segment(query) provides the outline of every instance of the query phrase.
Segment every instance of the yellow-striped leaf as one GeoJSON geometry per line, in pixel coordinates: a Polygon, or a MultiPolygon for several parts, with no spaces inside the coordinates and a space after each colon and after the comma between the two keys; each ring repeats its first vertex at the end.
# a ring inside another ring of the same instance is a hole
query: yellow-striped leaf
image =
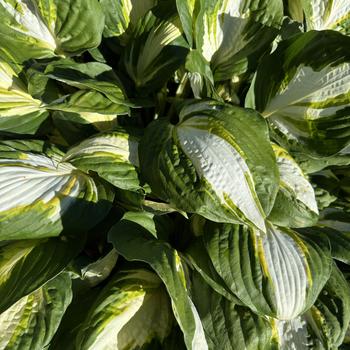
{"type": "Polygon", "coordinates": [[[268,139],[268,131],[262,117],[253,111],[214,102],[200,102],[190,104],[182,109],[179,122],[175,127],[164,120],[156,121],[149,126],[140,144],[139,151],[141,171],[154,192],[161,198],[181,210],[200,214],[211,220],[220,222],[247,223],[265,231],[264,218],[270,211],[276,196],[278,185],[278,172],[274,154],[268,139]]]}
{"type": "Polygon", "coordinates": [[[310,308],[330,276],[332,262],[327,239],[319,233],[316,238],[313,234],[303,235],[289,229],[281,228],[268,224],[266,233],[240,225],[218,224],[208,222],[205,227],[205,239],[208,252],[215,268],[226,284],[246,305],[259,314],[266,315],[282,320],[290,320],[300,315],[310,308]]]}
{"type": "Polygon", "coordinates": [[[289,155],[287,151],[276,145],[272,145],[275,152],[280,175],[280,188],[275,201],[274,206],[269,216],[270,221],[277,225],[291,227],[298,227],[311,226],[317,223],[318,216],[318,208],[313,187],[306,177],[296,161],[289,155]]]}
{"type": "Polygon", "coordinates": [[[171,312],[170,301],[160,280],[155,274],[149,271],[141,270],[127,270],[120,272],[114,276],[107,286],[102,290],[97,299],[93,304],[85,320],[82,325],[77,337],[76,346],[76,350],[93,350],[118,349],[123,350],[140,348],[156,340],[160,345],[171,331],[173,319],[171,312]]]}
{"type": "Polygon", "coordinates": [[[72,299],[71,281],[70,277],[67,273],[63,273],[53,279],[40,288],[29,294],[23,297],[12,306],[0,315],[0,348],[3,350],[24,350],[43,349],[49,345],[57,329],[66,310],[72,299]]]}
{"type": "Polygon", "coordinates": [[[19,77],[17,68],[0,59],[0,132],[7,132],[21,134],[33,134],[37,131],[48,116],[48,112],[46,111],[43,103],[39,100],[32,97],[29,93],[26,85],[19,77]]]}
{"type": "Polygon", "coordinates": [[[248,94],[246,105],[261,111],[264,117],[269,119],[279,142],[288,142],[293,149],[316,155],[329,156],[345,149],[349,142],[350,112],[349,107],[350,97],[350,52],[348,48],[350,44],[350,38],[333,31],[311,31],[303,34],[296,35],[287,40],[281,42],[278,47],[273,53],[262,60],[253,83],[248,94]]]}
{"type": "Polygon", "coordinates": [[[139,136],[136,129],[124,129],[119,127],[115,131],[111,132],[102,133],[85,140],[78,145],[70,149],[64,157],[64,161],[69,162],[78,168],[86,172],[91,170],[97,172],[99,176],[110,182],[115,186],[127,190],[137,190],[141,188],[138,173],[135,167],[139,165],[138,156],[138,150],[139,136]]]}
{"type": "Polygon", "coordinates": [[[18,143],[8,141],[0,145],[0,240],[56,236],[64,230],[84,230],[91,227],[101,220],[108,212],[113,195],[110,189],[79,170],[69,163],[61,161],[62,155],[52,152],[51,157],[38,153],[39,148],[43,153],[46,146],[42,142],[30,143],[26,142],[18,143]],[[83,225],[77,218],[81,215],[85,216],[83,225]]]}

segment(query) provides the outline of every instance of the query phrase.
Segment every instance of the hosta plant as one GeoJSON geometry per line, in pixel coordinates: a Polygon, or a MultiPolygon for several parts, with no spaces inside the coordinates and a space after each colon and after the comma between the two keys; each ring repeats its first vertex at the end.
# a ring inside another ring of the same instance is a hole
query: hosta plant
{"type": "Polygon", "coordinates": [[[350,349],[350,1],[343,0],[0,0],[0,350],[179,350],[267,350],[350,349]]]}

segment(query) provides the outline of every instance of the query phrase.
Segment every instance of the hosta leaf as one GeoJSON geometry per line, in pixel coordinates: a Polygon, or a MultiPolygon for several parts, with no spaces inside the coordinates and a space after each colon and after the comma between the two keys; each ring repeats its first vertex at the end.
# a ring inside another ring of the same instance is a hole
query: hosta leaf
{"type": "Polygon", "coordinates": [[[209,345],[209,349],[217,349],[234,350],[238,349],[255,350],[270,350],[277,349],[277,343],[274,332],[274,324],[268,320],[259,316],[246,307],[238,305],[231,301],[216,293],[204,282],[202,278],[195,274],[193,284],[192,291],[194,302],[200,315],[209,345]]]}
{"type": "Polygon", "coordinates": [[[101,290],[99,287],[86,289],[83,287],[84,292],[77,291],[76,284],[76,280],[72,279],[73,299],[67,310],[55,335],[49,347],[50,350],[61,350],[63,347],[67,350],[76,350],[76,336],[80,331],[82,323],[84,322],[89,312],[91,307],[96,300],[101,290]]]}
{"type": "Polygon", "coordinates": [[[101,114],[108,115],[127,114],[129,111],[129,104],[126,100],[120,82],[114,73],[111,67],[105,64],[97,62],[81,63],[76,63],[69,59],[63,59],[51,63],[47,65],[37,65],[30,69],[28,73],[29,77],[29,87],[32,95],[45,99],[47,109],[88,114],[101,114]],[[53,95],[49,96],[50,82],[61,83],[69,93],[57,96],[53,95]]]}
{"type": "Polygon", "coordinates": [[[23,297],[34,291],[38,288],[61,272],[68,264],[81,250],[84,242],[79,236],[75,238],[63,236],[64,237],[39,240],[26,240],[10,243],[0,248],[0,314],[23,297]]]}
{"type": "Polygon", "coordinates": [[[348,48],[350,44],[350,38],[335,32],[327,31],[312,31],[307,33],[294,36],[290,39],[282,42],[272,55],[265,57],[261,62],[247,98],[246,105],[257,109],[270,121],[276,132],[280,137],[285,138],[297,149],[304,149],[308,154],[327,156],[337,153],[348,145],[349,139],[350,115],[349,111],[350,71],[350,54],[348,48]]]}
{"type": "Polygon", "coordinates": [[[30,58],[38,58],[51,57],[57,55],[71,55],[78,54],[90,48],[98,46],[101,40],[104,23],[104,16],[98,0],[4,0],[0,0],[0,11],[2,20],[0,24],[1,44],[0,54],[1,53],[18,62],[22,62],[30,58]]]}
{"type": "Polygon", "coordinates": [[[282,148],[274,144],[273,146],[276,156],[278,166],[280,175],[280,189],[277,195],[274,206],[269,216],[269,220],[274,223],[281,226],[298,227],[311,226],[317,222],[318,214],[318,209],[314,191],[312,186],[305,176],[295,160],[282,148]]]}
{"type": "MultiPolygon", "coordinates": [[[[110,207],[110,203],[113,199],[113,194],[110,189],[79,170],[69,163],[61,162],[62,156],[54,153],[51,157],[29,149],[25,151],[13,142],[3,142],[0,146],[0,240],[27,238],[36,238],[60,235],[61,230],[82,230],[90,228],[103,219],[110,207]],[[84,225],[78,220],[80,216],[84,216],[84,225]]],[[[42,153],[47,146],[41,142],[42,153]]]]}
{"type": "Polygon", "coordinates": [[[113,129],[117,126],[117,115],[113,114],[108,115],[99,113],[89,112],[82,112],[78,113],[64,112],[58,111],[54,113],[54,118],[56,122],[57,127],[57,120],[61,121],[65,121],[74,123],[79,124],[92,126],[95,130],[100,131],[105,131],[113,129]]]}
{"type": "Polygon", "coordinates": [[[340,261],[346,264],[350,265],[350,234],[349,223],[350,221],[348,216],[348,230],[342,231],[334,229],[328,226],[326,222],[321,222],[317,224],[320,226],[326,226],[324,227],[315,227],[303,229],[299,230],[307,235],[310,231],[317,235],[320,231],[328,237],[330,244],[332,257],[336,260],[340,261]]]}
{"type": "Polygon", "coordinates": [[[322,226],[339,231],[346,234],[350,232],[350,212],[341,207],[337,208],[333,207],[331,207],[324,209],[320,214],[320,219],[318,223],[319,226],[322,226]]]}
{"type": "Polygon", "coordinates": [[[333,264],[331,276],[322,290],[314,305],[303,315],[289,321],[277,321],[278,335],[278,341],[281,349],[286,350],[330,349],[337,349],[342,344],[347,330],[349,326],[350,316],[349,310],[350,306],[350,289],[348,284],[344,277],[335,264],[333,264]]]}
{"type": "Polygon", "coordinates": [[[21,134],[34,134],[39,129],[43,122],[48,117],[48,113],[43,106],[41,101],[32,97],[28,92],[26,85],[18,75],[17,69],[4,61],[0,59],[0,132],[9,132],[21,134]]]}
{"type": "MultiPolygon", "coordinates": [[[[134,213],[132,216],[128,215],[114,226],[109,233],[109,240],[120,254],[128,260],[132,260],[143,261],[149,264],[157,273],[163,282],[172,301],[172,305],[174,313],[180,327],[184,334],[185,341],[187,348],[191,350],[199,349],[207,350],[207,345],[202,326],[196,309],[192,301],[189,296],[183,263],[177,251],[164,241],[156,238],[152,232],[148,229],[149,225],[149,214],[141,213],[134,213]]],[[[159,236],[162,237],[162,230],[159,226],[159,236]]]]}
{"type": "Polygon", "coordinates": [[[346,0],[302,0],[301,3],[304,10],[308,30],[314,29],[317,30],[323,30],[328,29],[335,30],[348,35],[350,34],[350,3],[346,0]]]}
{"type": "Polygon", "coordinates": [[[274,155],[268,140],[268,131],[262,118],[253,111],[213,102],[200,102],[184,107],[180,115],[181,121],[175,126],[164,120],[155,121],[148,128],[140,144],[139,151],[141,171],[153,192],[179,209],[189,212],[197,213],[211,220],[225,222],[246,222],[265,230],[264,218],[270,211],[278,188],[278,172],[274,155]]]}
{"type": "Polygon", "coordinates": [[[96,261],[85,266],[81,270],[81,279],[85,282],[90,286],[93,287],[97,285],[103,281],[109,276],[116,264],[118,258],[118,254],[115,249],[111,249],[107,254],[96,261]]]}
{"type": "Polygon", "coordinates": [[[217,94],[214,88],[214,78],[209,64],[198,50],[191,50],[187,56],[185,66],[188,72],[187,75],[190,82],[193,93],[195,98],[208,97],[212,97],[220,101],[220,98],[217,94]]]}
{"type": "Polygon", "coordinates": [[[208,252],[216,270],[228,286],[246,305],[259,314],[267,315],[284,320],[291,320],[304,312],[312,305],[329,277],[331,270],[331,259],[327,239],[319,233],[316,237],[310,233],[302,236],[289,229],[279,228],[269,224],[266,234],[252,229],[248,229],[244,226],[212,223],[208,222],[205,227],[205,239],[208,252]]]}
{"type": "Polygon", "coordinates": [[[350,289],[349,285],[340,271],[335,264],[333,264],[332,273],[327,283],[321,292],[315,303],[307,313],[306,318],[314,334],[318,337],[325,347],[327,349],[336,348],[341,345],[343,341],[350,322],[350,289]]]}
{"type": "Polygon", "coordinates": [[[303,0],[288,0],[288,12],[291,18],[294,20],[302,23],[304,19],[303,6],[302,8],[301,1],[303,0]]]}
{"type": "Polygon", "coordinates": [[[337,198],[341,185],[341,179],[336,175],[335,171],[330,168],[328,168],[313,174],[311,174],[311,179],[313,183],[317,185],[318,188],[325,190],[329,193],[335,195],[337,200],[337,198]]]}
{"type": "Polygon", "coordinates": [[[64,161],[69,162],[78,168],[84,171],[96,171],[98,175],[111,183],[115,186],[127,190],[137,190],[141,188],[136,167],[138,164],[138,152],[139,134],[136,129],[125,129],[119,128],[112,132],[102,133],[85,140],[78,145],[70,149],[64,157],[64,161]]]}
{"type": "Polygon", "coordinates": [[[203,55],[211,64],[214,75],[216,80],[221,80],[230,79],[235,75],[243,74],[253,62],[256,62],[261,54],[272,41],[277,34],[277,30],[273,27],[279,27],[282,22],[283,10],[283,6],[282,1],[278,0],[268,1],[262,0],[257,2],[248,0],[242,0],[238,1],[232,0],[222,0],[218,1],[210,0],[197,0],[200,11],[196,19],[195,28],[195,35],[197,47],[203,55]]]}
{"type": "MultiPolygon", "coordinates": [[[[52,114],[52,123],[55,128],[50,136],[49,141],[54,144],[59,145],[66,147],[70,146],[75,145],[80,142],[94,134],[98,131],[93,122],[91,123],[79,114],[75,113],[59,111],[54,111],[52,114]]],[[[104,115],[97,115],[103,117],[104,119],[104,115]]]]}
{"type": "Polygon", "coordinates": [[[144,17],[140,19],[132,34],[132,38],[126,47],[123,53],[123,60],[126,71],[134,83],[137,90],[144,95],[149,92],[162,87],[180,65],[184,63],[187,52],[186,44],[181,35],[181,28],[178,17],[172,14],[168,15],[170,3],[166,1],[165,5],[155,10],[148,12],[144,17]]]}
{"type": "Polygon", "coordinates": [[[67,273],[63,273],[53,279],[40,288],[28,295],[23,297],[2,314],[0,314],[0,327],[2,331],[0,335],[0,348],[5,350],[40,350],[48,346],[60,323],[61,319],[72,299],[71,280],[67,273]]]}
{"type": "Polygon", "coordinates": [[[300,152],[293,152],[293,155],[305,173],[313,173],[324,169],[330,166],[334,166],[334,165],[338,166],[350,165],[350,154],[346,153],[346,150],[337,153],[332,156],[326,157],[318,157],[300,152]]]}
{"type": "Polygon", "coordinates": [[[69,146],[74,145],[89,137],[97,132],[107,131],[116,128],[118,124],[118,115],[113,114],[107,115],[98,113],[82,112],[78,113],[59,111],[54,111],[52,114],[52,121],[55,129],[49,141],[58,145],[69,146]]]}
{"type": "Polygon", "coordinates": [[[205,248],[202,238],[199,238],[191,244],[186,251],[186,256],[196,271],[200,274],[203,279],[215,292],[223,296],[227,299],[237,304],[243,304],[232,292],[221,278],[216,271],[210,258],[205,248]]]}
{"type": "Polygon", "coordinates": [[[300,316],[288,321],[277,321],[276,325],[278,332],[278,338],[279,348],[285,350],[309,350],[311,346],[311,348],[319,350],[325,350],[320,343],[316,337],[311,338],[308,329],[308,325],[306,321],[304,316],[300,316]]]}
{"type": "Polygon", "coordinates": [[[128,350],[139,349],[149,343],[155,338],[161,343],[170,332],[173,318],[171,312],[170,301],[162,284],[160,279],[152,272],[145,270],[126,270],[114,276],[107,286],[102,290],[97,299],[91,307],[86,319],[83,323],[77,337],[76,349],[82,349],[86,350],[91,349],[96,350],[113,349],[128,350]]]}
{"type": "Polygon", "coordinates": [[[188,42],[191,47],[193,46],[193,40],[194,18],[194,12],[196,4],[196,0],[176,0],[177,11],[181,21],[182,25],[182,27],[186,36],[188,42]]]}
{"type": "Polygon", "coordinates": [[[100,2],[105,15],[105,28],[103,33],[105,37],[109,37],[120,36],[130,27],[134,27],[139,19],[146,14],[146,12],[157,4],[157,0],[145,0],[141,1],[135,0],[101,0],[100,2]]]}

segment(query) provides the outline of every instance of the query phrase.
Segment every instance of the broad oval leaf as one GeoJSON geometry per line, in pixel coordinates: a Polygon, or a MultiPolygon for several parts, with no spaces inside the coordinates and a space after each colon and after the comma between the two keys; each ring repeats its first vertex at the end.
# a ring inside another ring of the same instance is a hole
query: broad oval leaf
{"type": "Polygon", "coordinates": [[[56,55],[74,55],[79,54],[88,49],[98,46],[101,40],[104,23],[104,16],[98,0],[0,0],[0,12],[2,20],[0,24],[1,43],[2,45],[0,52],[4,55],[20,63],[31,58],[37,58],[52,57],[56,55]]]}
{"type": "Polygon", "coordinates": [[[42,349],[48,346],[57,329],[66,310],[72,299],[71,280],[68,273],[62,273],[41,287],[30,294],[23,297],[8,309],[0,315],[0,326],[1,330],[0,339],[0,348],[4,350],[31,350],[42,349]]]}
{"type": "Polygon", "coordinates": [[[61,236],[63,237],[38,240],[27,240],[19,241],[5,245],[0,248],[0,314],[14,304],[24,296],[32,292],[60,273],[81,250],[84,243],[83,237],[71,237],[61,236]]]}
{"type": "Polygon", "coordinates": [[[20,134],[34,134],[40,127],[45,119],[48,117],[48,113],[45,109],[41,101],[32,97],[28,92],[27,86],[18,75],[17,69],[6,62],[0,59],[0,132],[8,132],[20,134]]]}
{"type": "Polygon", "coordinates": [[[257,2],[248,0],[221,0],[217,1],[209,0],[200,0],[195,2],[201,7],[193,25],[195,32],[196,43],[197,47],[203,55],[211,64],[214,74],[215,80],[223,80],[230,79],[247,71],[249,66],[257,62],[259,58],[277,34],[276,28],[279,28],[282,22],[283,12],[283,5],[282,1],[278,0],[269,1],[261,0],[257,2]]]}
{"type": "Polygon", "coordinates": [[[327,239],[320,234],[316,237],[311,234],[302,236],[289,229],[279,228],[269,224],[266,234],[244,226],[212,223],[208,222],[205,228],[205,239],[208,252],[216,270],[234,294],[253,310],[259,314],[266,315],[283,320],[290,320],[297,317],[311,307],[322,288],[327,281],[331,272],[331,258],[327,239]]]}
{"type": "MultiPolygon", "coordinates": [[[[96,180],[80,171],[72,165],[61,161],[62,156],[54,153],[51,157],[28,150],[23,151],[10,142],[0,144],[0,240],[6,240],[28,238],[38,238],[58,235],[64,230],[85,230],[90,228],[100,221],[107,214],[114,195],[107,186],[103,185],[96,180]],[[83,225],[77,220],[82,215],[87,217],[83,225]]],[[[43,150],[46,145],[42,145],[43,150]]]]}
{"type": "Polygon", "coordinates": [[[179,209],[189,212],[197,213],[211,220],[220,222],[247,223],[255,226],[264,231],[265,229],[264,218],[271,210],[278,188],[278,172],[274,154],[268,138],[267,126],[262,118],[253,111],[214,102],[200,102],[184,107],[180,115],[182,120],[175,127],[164,120],[156,121],[149,126],[139,146],[140,163],[142,174],[150,185],[153,192],[179,209]]]}
{"type": "Polygon", "coordinates": [[[190,298],[185,273],[185,266],[178,252],[162,239],[157,239],[165,236],[164,228],[157,224],[154,216],[153,222],[149,213],[134,213],[130,212],[125,215],[121,221],[115,224],[109,232],[108,239],[114,246],[117,251],[125,258],[130,261],[143,261],[150,265],[155,271],[163,282],[171,299],[173,311],[177,321],[183,333],[186,345],[189,350],[197,350],[195,349],[207,350],[208,346],[204,334],[203,328],[196,309],[190,298]]]}
{"type": "Polygon", "coordinates": [[[296,35],[289,39],[281,42],[279,46],[273,53],[262,60],[248,94],[246,105],[257,109],[270,121],[278,139],[289,141],[295,149],[304,151],[309,154],[325,156],[333,155],[346,147],[349,143],[350,112],[349,108],[350,74],[350,54],[348,48],[350,44],[350,38],[333,31],[310,32],[296,35]]]}
{"type": "Polygon", "coordinates": [[[115,186],[127,190],[137,190],[141,188],[138,173],[135,167],[139,165],[138,156],[138,146],[140,135],[137,129],[125,129],[118,127],[115,131],[102,133],[85,140],[78,145],[70,149],[64,157],[64,161],[69,162],[78,168],[84,171],[93,171],[97,172],[99,176],[108,181],[115,186]]]}
{"type": "Polygon", "coordinates": [[[280,188],[275,201],[274,206],[268,218],[273,223],[280,226],[299,227],[311,226],[317,223],[318,215],[318,208],[313,187],[306,177],[296,161],[289,155],[287,151],[277,145],[273,145],[276,156],[280,177],[280,188]]]}
{"type": "Polygon", "coordinates": [[[146,345],[155,339],[161,344],[170,332],[173,320],[171,312],[170,300],[158,276],[151,272],[146,270],[125,270],[115,275],[109,283],[101,292],[91,307],[89,312],[85,320],[81,325],[81,329],[77,336],[76,349],[82,349],[86,350],[90,349],[97,350],[112,349],[129,350],[138,349],[146,345]]]}

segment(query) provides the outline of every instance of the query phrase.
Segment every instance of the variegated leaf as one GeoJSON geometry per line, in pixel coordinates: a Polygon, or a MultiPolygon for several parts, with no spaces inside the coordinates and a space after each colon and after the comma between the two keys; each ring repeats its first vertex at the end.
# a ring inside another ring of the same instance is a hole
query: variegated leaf
{"type": "Polygon", "coordinates": [[[343,342],[349,326],[350,318],[350,289],[348,284],[338,267],[334,264],[332,268],[332,274],[316,300],[314,305],[304,314],[292,320],[286,321],[277,320],[276,327],[278,331],[278,341],[280,349],[287,350],[331,349],[337,349],[343,342]]]}
{"type": "MultiPolygon", "coordinates": [[[[276,328],[278,336],[278,340],[279,348],[285,350],[309,350],[313,346],[320,346],[320,342],[316,339],[311,339],[310,335],[308,331],[308,326],[304,316],[300,316],[288,321],[278,320],[276,322],[276,328]]],[[[324,349],[321,347],[322,350],[324,349]]],[[[318,349],[318,347],[315,348],[318,349]]]]}
{"type": "Polygon", "coordinates": [[[84,244],[84,239],[80,236],[73,237],[69,236],[61,236],[63,237],[38,240],[22,240],[4,245],[0,248],[0,314],[9,308],[23,297],[31,293],[59,274],[62,270],[66,268],[73,258],[79,254],[84,244]]]}
{"type": "Polygon", "coordinates": [[[138,157],[138,150],[139,136],[136,129],[124,129],[120,128],[112,132],[102,133],[85,140],[78,145],[70,149],[64,157],[64,161],[69,162],[78,168],[87,172],[91,170],[97,172],[99,176],[110,182],[115,186],[127,190],[137,190],[141,188],[140,182],[136,168],[139,164],[138,157]]]}
{"type": "Polygon", "coordinates": [[[53,123],[55,127],[54,131],[50,137],[49,141],[54,144],[58,145],[62,145],[66,147],[77,144],[78,143],[89,137],[97,132],[112,130],[118,126],[118,115],[113,114],[109,115],[91,112],[83,112],[77,113],[62,111],[54,111],[51,115],[53,123]]]}
{"type": "Polygon", "coordinates": [[[0,315],[0,348],[4,350],[24,350],[43,349],[49,345],[51,340],[58,328],[62,318],[66,310],[72,299],[71,280],[68,273],[62,273],[35,291],[23,297],[8,309],[0,315]]]}
{"type": "Polygon", "coordinates": [[[191,47],[193,46],[193,32],[195,20],[194,21],[195,16],[194,12],[197,1],[195,0],[176,0],[177,11],[181,21],[182,25],[182,27],[186,36],[188,42],[191,47]]]}
{"type": "Polygon", "coordinates": [[[297,317],[306,311],[315,301],[319,293],[329,278],[331,271],[331,258],[327,239],[321,235],[301,235],[289,229],[281,228],[269,224],[265,233],[239,225],[217,224],[208,222],[205,227],[205,239],[208,252],[216,270],[234,294],[255,312],[262,315],[266,315],[283,320],[290,320],[297,317]]]}
{"type": "Polygon", "coordinates": [[[0,12],[2,20],[0,24],[1,45],[0,52],[7,57],[20,63],[31,58],[37,58],[52,57],[56,55],[71,55],[78,54],[90,48],[98,46],[101,40],[104,23],[104,18],[102,10],[97,0],[0,0],[0,12]]]}
{"type": "Polygon", "coordinates": [[[349,115],[348,108],[350,88],[350,63],[343,63],[336,66],[327,66],[320,70],[316,70],[311,67],[301,65],[296,71],[294,76],[289,82],[287,86],[281,86],[279,90],[266,107],[262,115],[268,118],[278,130],[279,129],[290,137],[306,139],[310,136],[315,139],[328,139],[346,137],[346,133],[342,135],[340,128],[342,127],[346,129],[349,124],[349,115]]]}
{"type": "Polygon", "coordinates": [[[318,214],[318,208],[313,187],[306,177],[296,161],[289,155],[287,151],[276,145],[272,145],[275,152],[280,175],[280,188],[275,201],[274,206],[269,216],[269,220],[278,225],[283,226],[296,227],[311,226],[317,222],[318,214]]]}
{"type": "Polygon", "coordinates": [[[62,59],[45,64],[38,64],[31,67],[28,71],[30,93],[34,96],[43,99],[46,103],[46,109],[68,112],[81,113],[86,116],[105,115],[107,119],[112,115],[128,114],[130,103],[127,102],[123,88],[121,83],[111,67],[105,64],[99,62],[77,63],[71,59],[62,59]],[[61,92],[57,87],[57,83],[66,88],[61,92]]]}
{"type": "Polygon", "coordinates": [[[207,350],[208,348],[203,329],[198,313],[189,295],[189,289],[185,263],[178,251],[171,247],[164,239],[169,233],[168,227],[164,226],[165,220],[163,217],[159,217],[143,212],[127,212],[121,221],[114,225],[109,232],[108,238],[118,252],[125,258],[130,261],[142,261],[150,265],[160,278],[164,284],[170,297],[175,317],[183,333],[187,349],[192,350],[207,350]]]}
{"type": "Polygon", "coordinates": [[[140,18],[146,14],[146,12],[156,5],[158,1],[156,0],[145,0],[141,1],[137,0],[101,0],[100,2],[105,15],[105,28],[103,33],[105,37],[111,37],[120,36],[125,33],[127,29],[131,30],[137,23],[140,18]]]}
{"type": "Polygon", "coordinates": [[[307,26],[307,30],[327,30],[325,29],[335,30],[347,35],[350,35],[350,5],[349,1],[345,0],[302,0],[301,3],[303,9],[304,9],[306,20],[307,26]]]}
{"type": "Polygon", "coordinates": [[[248,60],[250,64],[255,61],[272,41],[277,32],[274,28],[279,28],[282,22],[283,10],[283,6],[282,1],[278,0],[268,1],[261,0],[257,3],[249,0],[222,0],[218,1],[210,0],[199,0],[200,11],[196,19],[195,28],[197,46],[203,55],[211,64],[216,80],[221,80],[230,79],[245,72],[248,68],[248,60]]]}
{"type": "Polygon", "coordinates": [[[252,175],[239,147],[224,139],[226,138],[207,131],[215,127],[215,121],[205,117],[200,116],[198,117],[193,117],[180,124],[176,130],[179,143],[183,151],[192,162],[196,171],[200,178],[204,178],[217,195],[221,203],[225,204],[235,210],[235,207],[242,212],[243,216],[260,228],[264,231],[264,215],[259,203],[256,199],[257,196],[254,187],[254,183],[252,175]],[[233,205],[229,202],[232,201],[233,205]]]}
{"type": "Polygon", "coordinates": [[[81,270],[81,279],[85,282],[90,286],[93,287],[97,285],[106,279],[110,275],[116,264],[118,259],[118,254],[113,247],[107,254],[96,261],[85,266],[81,270]]]}
{"type": "Polygon", "coordinates": [[[34,134],[40,127],[44,120],[48,117],[48,113],[45,109],[44,104],[39,100],[32,97],[28,92],[26,84],[19,78],[17,69],[6,62],[0,59],[0,132],[8,132],[22,134],[34,134]]]}
{"type": "Polygon", "coordinates": [[[333,262],[332,273],[327,283],[314,304],[306,314],[306,319],[312,331],[323,345],[326,349],[338,348],[343,342],[350,323],[350,287],[344,276],[335,263],[333,262]]]}
{"type": "Polygon", "coordinates": [[[102,290],[97,299],[91,307],[86,319],[83,323],[77,337],[76,345],[76,349],[92,350],[118,349],[123,350],[140,348],[151,342],[155,339],[161,344],[166,337],[170,332],[173,320],[169,298],[166,293],[160,279],[152,272],[145,270],[127,270],[121,272],[114,276],[107,286],[102,290]]]}
{"type": "Polygon", "coordinates": [[[277,191],[278,173],[274,155],[268,140],[266,125],[261,117],[253,111],[212,102],[191,103],[180,112],[180,123],[174,127],[163,120],[152,123],[140,144],[139,150],[141,170],[153,191],[163,199],[174,205],[179,209],[200,214],[211,220],[220,222],[247,223],[255,226],[264,231],[265,227],[264,219],[271,209],[277,191]]]}
{"type": "Polygon", "coordinates": [[[335,154],[345,148],[349,143],[350,111],[349,107],[350,79],[350,52],[347,48],[350,44],[350,38],[333,31],[312,31],[302,34],[296,35],[287,40],[281,42],[279,46],[272,54],[262,60],[253,83],[248,94],[246,105],[260,110],[265,118],[269,119],[280,142],[288,142],[294,149],[317,155],[327,156],[335,154]]]}
{"type": "MultiPolygon", "coordinates": [[[[112,192],[97,181],[80,171],[71,164],[61,161],[62,155],[53,153],[51,157],[28,150],[24,151],[15,147],[17,145],[10,142],[4,143],[0,146],[0,240],[27,238],[34,238],[56,236],[64,229],[74,229],[79,230],[88,228],[100,221],[108,213],[102,214],[110,206],[110,202],[113,198],[112,192]],[[84,221],[84,225],[80,227],[81,223],[77,223],[78,216],[86,214],[88,219],[84,221]]],[[[46,148],[42,145],[42,149],[46,148]]]]}
{"type": "Polygon", "coordinates": [[[185,60],[186,55],[188,51],[186,43],[182,37],[182,31],[179,18],[170,11],[171,7],[160,6],[153,9],[146,14],[139,20],[123,53],[123,61],[126,71],[134,83],[139,93],[144,95],[150,91],[154,91],[162,87],[167,80],[171,78],[176,69],[180,67],[185,60]]]}

